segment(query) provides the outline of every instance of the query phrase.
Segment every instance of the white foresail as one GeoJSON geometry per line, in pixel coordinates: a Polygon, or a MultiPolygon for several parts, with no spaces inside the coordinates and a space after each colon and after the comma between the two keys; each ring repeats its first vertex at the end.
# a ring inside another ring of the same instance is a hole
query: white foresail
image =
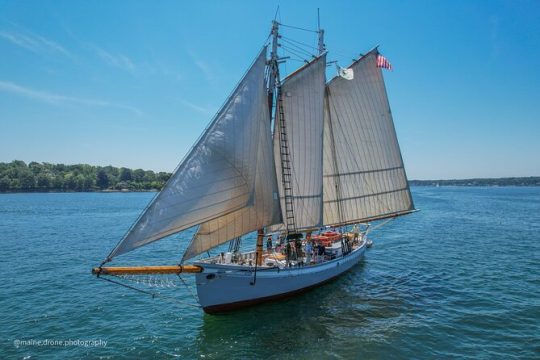
{"type": "Polygon", "coordinates": [[[270,124],[270,114],[266,97],[259,99],[261,111],[266,114],[260,125],[260,133],[257,137],[260,141],[258,150],[254,197],[251,205],[201,224],[190,245],[184,254],[183,259],[188,259],[239,236],[266,226],[281,222],[281,215],[272,148],[270,124]]]}
{"type": "Polygon", "coordinates": [[[323,188],[322,184],[323,124],[326,55],[322,55],[286,78],[281,87],[281,94],[285,124],[285,129],[281,129],[279,120],[275,120],[274,145],[274,155],[276,163],[276,169],[281,198],[281,205],[285,226],[287,222],[282,179],[282,165],[280,159],[280,153],[282,149],[281,135],[285,130],[288,142],[288,150],[290,157],[291,179],[295,224],[298,230],[320,226],[322,222],[322,202],[323,188]]]}
{"type": "Polygon", "coordinates": [[[109,256],[109,259],[188,228],[234,212],[252,204],[254,197],[258,155],[264,133],[261,129],[268,121],[268,110],[264,80],[266,47],[261,52],[252,66],[201,137],[176,169],[163,189],[155,198],[109,256]]]}
{"type": "Polygon", "coordinates": [[[376,66],[377,50],[373,50],[349,67],[354,71],[354,78],[350,80],[338,76],[328,83],[325,108],[324,136],[324,225],[334,225],[378,218],[400,214],[413,210],[414,208],[394,127],[381,69],[376,66]]]}

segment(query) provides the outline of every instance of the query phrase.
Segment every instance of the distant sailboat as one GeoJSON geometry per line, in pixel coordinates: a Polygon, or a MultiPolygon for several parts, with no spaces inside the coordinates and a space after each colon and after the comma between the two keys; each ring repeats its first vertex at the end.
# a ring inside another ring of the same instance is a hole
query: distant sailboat
{"type": "Polygon", "coordinates": [[[360,261],[368,244],[367,231],[355,224],[409,214],[414,208],[388,102],[377,47],[344,69],[339,69],[338,75],[326,83],[326,54],[323,41],[323,31],[319,29],[319,56],[281,80],[278,53],[280,23],[273,21],[272,41],[262,49],[245,75],[199,139],[176,169],[167,183],[101,265],[92,272],[99,276],[194,273],[199,303],[207,313],[215,313],[292,295],[322,284],[342,274],[360,261]],[[181,264],[168,266],[105,267],[114,257],[195,226],[197,230],[183,256],[181,264]],[[257,230],[256,248],[242,253],[239,248],[240,237],[257,230]],[[231,244],[228,252],[186,263],[191,259],[227,242],[231,244]],[[263,250],[264,237],[271,233],[280,239],[267,240],[267,251],[263,250]],[[267,60],[267,46],[272,49],[267,60]]]}

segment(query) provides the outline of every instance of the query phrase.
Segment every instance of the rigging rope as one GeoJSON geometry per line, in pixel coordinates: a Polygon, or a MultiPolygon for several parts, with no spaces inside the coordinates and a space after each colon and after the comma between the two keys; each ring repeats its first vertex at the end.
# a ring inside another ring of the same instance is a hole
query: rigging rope
{"type": "Polygon", "coordinates": [[[301,59],[304,59],[304,62],[309,62],[309,60],[305,59],[305,56],[299,54],[294,50],[284,45],[279,46],[284,49],[286,51],[301,59]]]}
{"type": "MultiPolygon", "coordinates": [[[[314,57],[317,55],[315,55],[309,51],[297,45],[292,42],[282,38],[282,41],[288,44],[288,46],[292,46],[293,47],[298,51],[302,52],[309,55],[310,56],[314,57]]],[[[284,44],[280,45],[283,46],[283,45],[284,44]]]]}
{"type": "Polygon", "coordinates": [[[299,46],[303,46],[310,49],[311,50],[315,50],[317,53],[319,50],[318,48],[303,42],[287,37],[282,35],[281,39],[284,41],[288,42],[292,42],[298,45],[299,46]]]}
{"type": "Polygon", "coordinates": [[[305,31],[307,32],[318,33],[318,31],[310,29],[303,28],[279,23],[279,25],[285,27],[293,29],[305,31]]]}
{"type": "Polygon", "coordinates": [[[178,274],[178,276],[184,285],[195,300],[198,301],[197,298],[193,292],[191,288],[185,281],[182,277],[181,274],[178,274]]]}
{"type": "MultiPolygon", "coordinates": [[[[149,295],[153,298],[158,297],[168,301],[199,308],[201,307],[200,305],[188,303],[169,296],[164,295],[160,293],[156,293],[141,289],[112,279],[101,276],[98,276],[98,278],[112,283],[118,285],[125,287],[129,289],[149,295]]],[[[130,279],[125,278],[123,279],[131,281],[130,279]]],[[[117,277],[112,275],[110,276],[117,277]]]]}
{"type": "Polygon", "coordinates": [[[366,230],[366,234],[381,227],[385,225],[391,221],[395,219],[395,217],[392,217],[381,223],[376,225],[377,226],[371,227],[370,227],[366,230]]]}
{"type": "Polygon", "coordinates": [[[303,60],[299,58],[295,58],[291,57],[288,59],[286,60],[291,60],[303,63],[304,65],[306,62],[306,60],[303,60]]]}

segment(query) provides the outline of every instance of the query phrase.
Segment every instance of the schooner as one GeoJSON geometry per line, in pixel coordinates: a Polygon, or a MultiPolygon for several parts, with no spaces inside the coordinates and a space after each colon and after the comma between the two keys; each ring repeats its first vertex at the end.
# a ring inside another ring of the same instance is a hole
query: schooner
{"type": "Polygon", "coordinates": [[[319,29],[319,55],[284,78],[280,79],[280,65],[285,59],[278,56],[280,23],[273,21],[270,42],[264,46],[249,69],[201,136],[175,170],[165,186],[154,198],[100,266],[91,271],[98,276],[194,273],[199,303],[206,312],[215,313],[294,295],[329,281],[350,269],[361,260],[368,244],[367,231],[360,224],[412,213],[414,207],[387,97],[382,71],[388,64],[375,48],[362,56],[327,82],[325,74],[327,66],[323,30],[319,29]],[[120,255],[196,226],[196,231],[179,265],[165,266],[110,267],[105,265],[120,255]],[[242,253],[239,247],[241,236],[257,231],[256,248],[242,253]],[[229,251],[205,258],[197,256],[230,241],[229,251]]]}

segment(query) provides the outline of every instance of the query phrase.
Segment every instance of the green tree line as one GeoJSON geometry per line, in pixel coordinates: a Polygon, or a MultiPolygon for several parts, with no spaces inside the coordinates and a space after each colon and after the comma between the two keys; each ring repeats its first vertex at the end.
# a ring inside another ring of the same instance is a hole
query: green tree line
{"type": "Polygon", "coordinates": [[[161,189],[171,174],[166,172],[155,172],[150,170],[136,169],[135,170],[123,167],[104,166],[105,167],[82,164],[71,165],[31,162],[27,165],[24,161],[16,160],[9,163],[0,163],[0,192],[24,192],[77,191],[81,192],[115,190],[127,190],[134,191],[157,190],[161,189]]]}

